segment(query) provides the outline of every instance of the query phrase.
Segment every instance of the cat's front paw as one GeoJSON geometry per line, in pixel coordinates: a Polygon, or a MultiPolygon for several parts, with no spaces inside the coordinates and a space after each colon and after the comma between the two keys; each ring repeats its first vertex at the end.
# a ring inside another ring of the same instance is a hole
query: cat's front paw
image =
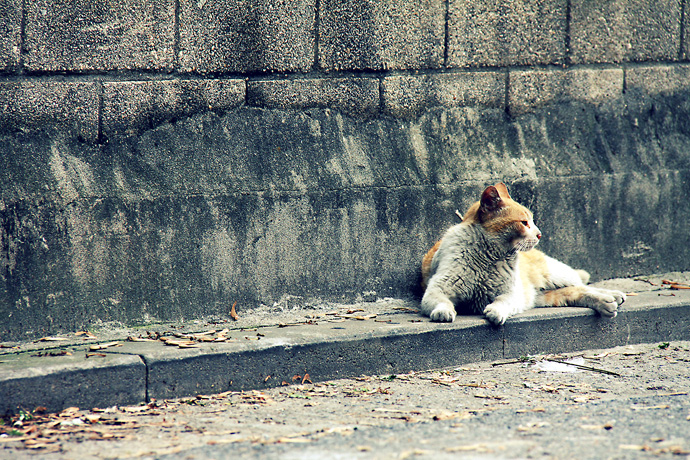
{"type": "Polygon", "coordinates": [[[603,316],[612,317],[616,316],[620,305],[625,302],[626,298],[625,294],[620,291],[614,290],[598,289],[592,288],[587,295],[588,299],[587,302],[590,307],[598,312],[603,316]]]}
{"type": "Polygon", "coordinates": [[[456,316],[455,308],[451,305],[440,303],[433,309],[429,316],[432,321],[437,322],[453,322],[456,316]]]}
{"type": "Polygon", "coordinates": [[[491,323],[498,326],[503,325],[509,316],[509,310],[504,303],[500,302],[493,302],[484,309],[483,313],[491,323]]]}

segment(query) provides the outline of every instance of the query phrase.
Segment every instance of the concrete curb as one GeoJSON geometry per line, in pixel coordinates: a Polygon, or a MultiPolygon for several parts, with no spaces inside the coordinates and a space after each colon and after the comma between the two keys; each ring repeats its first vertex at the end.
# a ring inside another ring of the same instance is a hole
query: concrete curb
{"type": "Polygon", "coordinates": [[[149,400],[272,387],[302,381],[307,373],[311,382],[369,374],[388,374],[460,365],[478,361],[507,359],[536,354],[568,352],[638,343],[665,342],[690,339],[690,291],[672,291],[665,290],[641,293],[628,299],[615,319],[602,318],[589,309],[571,308],[545,308],[535,309],[510,319],[504,327],[494,328],[480,317],[460,317],[452,324],[432,323],[412,312],[391,310],[379,316],[379,321],[349,319],[342,322],[320,321],[288,327],[275,326],[231,331],[237,341],[226,343],[202,343],[196,348],[181,349],[164,346],[161,342],[123,342],[121,347],[103,349],[101,355],[87,357],[89,345],[81,344],[0,355],[0,412],[14,411],[20,407],[27,409],[43,406],[53,412],[72,406],[85,408],[135,404],[149,400]],[[69,354],[60,354],[69,348],[69,354]]]}

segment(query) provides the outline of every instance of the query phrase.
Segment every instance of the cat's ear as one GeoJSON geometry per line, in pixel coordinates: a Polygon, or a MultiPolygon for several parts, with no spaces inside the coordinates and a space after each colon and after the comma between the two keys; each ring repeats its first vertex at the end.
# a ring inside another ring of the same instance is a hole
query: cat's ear
{"type": "Polygon", "coordinates": [[[491,214],[506,206],[496,186],[488,186],[484,191],[481,198],[480,202],[480,206],[479,213],[483,215],[491,214]]]}
{"type": "Polygon", "coordinates": [[[510,196],[507,188],[505,184],[501,182],[494,185],[498,192],[500,197],[504,199],[510,199],[510,196]]]}

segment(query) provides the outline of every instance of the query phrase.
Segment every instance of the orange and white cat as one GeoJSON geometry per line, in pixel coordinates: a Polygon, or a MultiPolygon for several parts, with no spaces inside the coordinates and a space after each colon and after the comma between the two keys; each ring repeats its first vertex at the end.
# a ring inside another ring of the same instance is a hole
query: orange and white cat
{"type": "Polygon", "coordinates": [[[484,314],[492,324],[501,325],[511,316],[536,306],[579,306],[592,308],[604,316],[615,317],[618,308],[625,300],[625,294],[619,291],[601,289],[588,286],[589,274],[582,270],[576,270],[534,249],[542,236],[530,211],[510,198],[507,188],[502,182],[485,189],[479,201],[472,205],[463,217],[462,222],[450,228],[439,242],[424,256],[422,264],[422,283],[426,288],[421,303],[421,311],[433,321],[452,322],[456,316],[456,310],[484,314]]]}

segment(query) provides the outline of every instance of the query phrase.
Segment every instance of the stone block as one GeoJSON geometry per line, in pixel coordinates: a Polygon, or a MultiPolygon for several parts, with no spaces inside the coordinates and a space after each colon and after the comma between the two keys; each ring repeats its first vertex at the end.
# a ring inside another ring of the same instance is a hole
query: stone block
{"type": "Polygon", "coordinates": [[[290,109],[301,109],[313,107],[331,108],[354,116],[371,116],[379,112],[379,80],[372,78],[334,78],[324,79],[313,79],[277,80],[253,81],[248,82],[247,91],[247,100],[249,105],[271,108],[290,109]]]}
{"type": "Polygon", "coordinates": [[[519,0],[508,2],[497,0],[450,0],[449,7],[448,34],[448,67],[457,67],[556,64],[565,62],[566,50],[566,31],[567,27],[566,0],[519,0]]]}
{"type": "Polygon", "coordinates": [[[651,2],[644,0],[614,0],[602,2],[580,1],[572,2],[570,34],[571,59],[573,63],[609,63],[633,61],[666,60],[676,60],[679,54],[680,44],[681,0],[662,0],[651,2]]]}
{"type": "Polygon", "coordinates": [[[19,63],[21,40],[21,30],[22,0],[3,0],[0,4],[0,70],[11,69],[16,68],[19,63]]]}
{"type": "Polygon", "coordinates": [[[443,65],[444,53],[445,19],[445,2],[441,0],[398,1],[394,0],[322,0],[320,11],[318,57],[319,67],[324,70],[370,70],[439,68],[443,65]]]}
{"type": "Polygon", "coordinates": [[[89,141],[95,141],[98,137],[98,115],[99,107],[97,82],[73,82],[29,80],[0,83],[0,126],[2,131],[31,130],[53,125],[74,129],[78,135],[89,141]]]}
{"type": "Polygon", "coordinates": [[[516,115],[531,111],[544,106],[567,102],[587,102],[596,104],[622,97],[624,75],[622,69],[588,69],[578,68],[565,70],[542,70],[510,71],[509,76],[508,103],[511,114],[516,115]]]}
{"type": "Polygon", "coordinates": [[[269,0],[252,1],[234,0],[180,2],[180,45],[179,64],[182,71],[203,73],[218,72],[238,72],[242,73],[304,71],[311,69],[314,63],[315,29],[315,0],[292,0],[288,2],[277,2],[269,0]]]}
{"type": "Polygon", "coordinates": [[[18,408],[29,409],[42,406],[51,412],[57,412],[71,406],[87,409],[95,407],[110,407],[114,405],[129,405],[144,402],[146,397],[146,366],[138,356],[109,354],[104,357],[96,359],[87,359],[83,352],[70,355],[60,356],[40,356],[40,352],[33,355],[23,354],[5,355],[0,374],[0,414],[16,412],[18,408]]]}
{"type": "Polygon", "coordinates": [[[504,346],[505,358],[517,358],[524,356],[571,352],[589,349],[606,348],[629,345],[636,343],[652,343],[661,340],[687,340],[690,322],[688,318],[688,298],[668,301],[658,294],[641,295],[645,302],[640,302],[637,297],[629,297],[615,319],[605,318],[589,309],[573,308],[539,308],[520,314],[509,320],[505,327],[504,346]],[[573,340],[573,331],[577,331],[577,340],[573,340]],[[534,339],[541,336],[541,340],[534,339]]]}
{"type": "Polygon", "coordinates": [[[222,111],[242,105],[245,100],[246,84],[243,79],[214,80],[179,80],[110,82],[103,83],[103,130],[106,135],[133,135],[167,121],[209,110],[222,111]]]}
{"type": "Polygon", "coordinates": [[[383,101],[385,113],[394,116],[404,118],[417,116],[425,110],[435,106],[442,106],[447,108],[460,107],[488,107],[499,108],[504,106],[505,100],[506,72],[485,72],[481,71],[457,73],[387,77],[383,79],[383,101]]]}
{"type": "Polygon", "coordinates": [[[686,91],[690,90],[690,64],[673,64],[671,65],[664,65],[637,67],[631,67],[626,70],[626,89],[633,93],[648,96],[666,95],[677,92],[686,91]]]}
{"type": "Polygon", "coordinates": [[[81,71],[104,70],[169,70],[173,68],[175,4],[174,0],[145,0],[141,1],[123,0],[112,1],[104,0],[78,0],[66,2],[56,2],[45,0],[26,2],[26,49],[25,67],[32,71],[81,71]]]}
{"type": "MultiPolygon", "coordinates": [[[[239,344],[202,345],[196,350],[161,350],[162,346],[136,347],[148,365],[149,397],[162,399],[228,391],[239,391],[277,386],[307,369],[314,382],[365,374],[385,374],[410,372],[415,369],[439,368],[490,359],[496,360],[502,357],[502,329],[487,327],[485,320],[476,318],[463,318],[450,325],[439,325],[425,321],[402,327],[398,325],[379,325],[348,323],[347,327],[335,328],[329,323],[314,324],[307,332],[302,328],[262,328],[261,342],[239,344]]],[[[127,343],[126,348],[134,349],[127,343]]]]}

